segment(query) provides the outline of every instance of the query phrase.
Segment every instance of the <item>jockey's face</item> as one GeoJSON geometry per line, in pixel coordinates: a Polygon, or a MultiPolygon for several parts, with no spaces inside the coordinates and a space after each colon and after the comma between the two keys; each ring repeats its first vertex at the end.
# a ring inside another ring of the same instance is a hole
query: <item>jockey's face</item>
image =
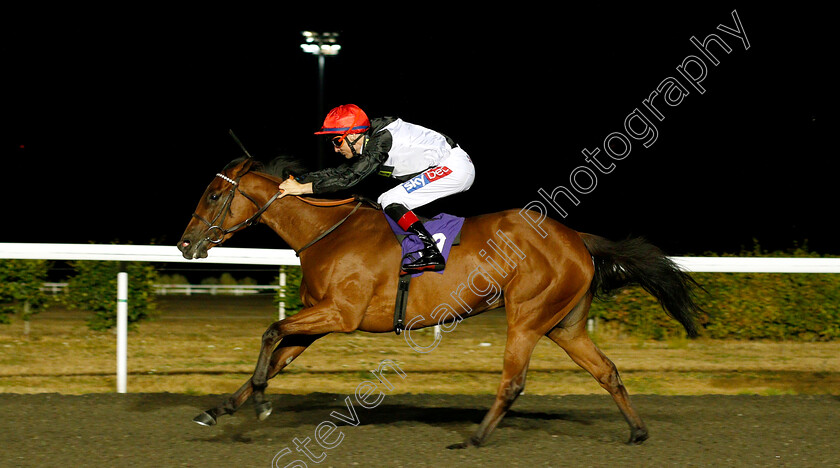
{"type": "Polygon", "coordinates": [[[363,134],[358,135],[349,135],[345,138],[343,140],[340,146],[334,146],[334,151],[339,153],[347,159],[351,159],[354,155],[349,145],[353,144],[357,153],[361,153],[363,144],[363,134]]]}

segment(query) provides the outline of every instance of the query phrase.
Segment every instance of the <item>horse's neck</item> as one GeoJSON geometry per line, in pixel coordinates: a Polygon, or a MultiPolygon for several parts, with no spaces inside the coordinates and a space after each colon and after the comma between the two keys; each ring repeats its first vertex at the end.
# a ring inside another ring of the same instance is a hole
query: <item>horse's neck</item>
{"type": "MultiPolygon", "coordinates": [[[[347,206],[329,208],[312,206],[293,196],[288,196],[277,200],[263,213],[261,220],[273,230],[293,249],[299,249],[347,215],[347,206]]],[[[278,190],[278,183],[270,178],[261,175],[250,173],[248,177],[241,179],[249,185],[245,190],[253,190],[255,199],[260,203],[266,203],[278,190]]]]}

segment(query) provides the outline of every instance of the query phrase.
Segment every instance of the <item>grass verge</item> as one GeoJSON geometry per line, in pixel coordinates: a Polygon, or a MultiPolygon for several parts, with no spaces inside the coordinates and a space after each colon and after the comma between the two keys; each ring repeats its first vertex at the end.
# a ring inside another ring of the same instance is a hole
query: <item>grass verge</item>
{"type": "MultiPolygon", "coordinates": [[[[840,394],[840,343],[746,342],[703,340],[644,341],[616,336],[596,336],[599,347],[615,362],[629,391],[634,394],[692,395],[705,394],[840,394]]],[[[372,378],[370,372],[383,359],[393,359],[406,373],[406,379],[394,387],[396,393],[494,394],[499,381],[505,340],[504,311],[492,311],[461,323],[453,332],[444,334],[438,347],[425,355],[412,350],[401,335],[360,333],[330,335],[318,341],[269,384],[269,391],[281,393],[352,393],[359,383],[372,378]]],[[[212,298],[193,299],[173,298],[164,303],[160,320],[142,323],[128,335],[128,389],[132,392],[166,392],[196,394],[232,393],[247,379],[255,364],[260,338],[276,313],[267,299],[212,298]]],[[[0,327],[0,393],[34,393],[55,392],[69,394],[113,392],[115,388],[115,335],[111,332],[91,332],[84,325],[84,314],[57,309],[44,312],[34,318],[29,336],[24,336],[21,322],[0,327]]],[[[526,393],[551,395],[605,393],[596,382],[546,338],[535,348],[528,375],[526,393]]],[[[416,342],[424,346],[434,340],[431,329],[413,333],[416,342]]]]}

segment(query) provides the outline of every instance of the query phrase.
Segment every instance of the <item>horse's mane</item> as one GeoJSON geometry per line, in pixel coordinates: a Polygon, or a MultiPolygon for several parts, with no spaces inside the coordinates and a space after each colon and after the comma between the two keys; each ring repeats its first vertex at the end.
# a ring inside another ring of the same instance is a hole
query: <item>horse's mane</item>
{"type": "MultiPolygon", "coordinates": [[[[252,170],[274,176],[284,180],[291,175],[297,176],[309,172],[305,165],[299,160],[293,157],[281,155],[266,163],[255,160],[251,167],[252,170]]],[[[225,169],[233,168],[248,157],[241,157],[229,162],[225,169]]]]}

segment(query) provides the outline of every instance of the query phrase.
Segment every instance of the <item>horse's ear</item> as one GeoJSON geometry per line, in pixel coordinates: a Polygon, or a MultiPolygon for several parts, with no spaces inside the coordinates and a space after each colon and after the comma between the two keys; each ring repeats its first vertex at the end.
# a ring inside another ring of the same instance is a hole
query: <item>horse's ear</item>
{"type": "Polygon", "coordinates": [[[247,157],[235,166],[233,168],[229,169],[231,178],[237,179],[249,171],[254,161],[253,157],[247,157]]]}
{"type": "Polygon", "coordinates": [[[246,158],[234,167],[230,169],[231,175],[234,179],[237,179],[249,171],[254,161],[253,157],[249,154],[247,150],[238,138],[230,128],[229,130],[229,134],[239,146],[246,156],[246,158]]]}

